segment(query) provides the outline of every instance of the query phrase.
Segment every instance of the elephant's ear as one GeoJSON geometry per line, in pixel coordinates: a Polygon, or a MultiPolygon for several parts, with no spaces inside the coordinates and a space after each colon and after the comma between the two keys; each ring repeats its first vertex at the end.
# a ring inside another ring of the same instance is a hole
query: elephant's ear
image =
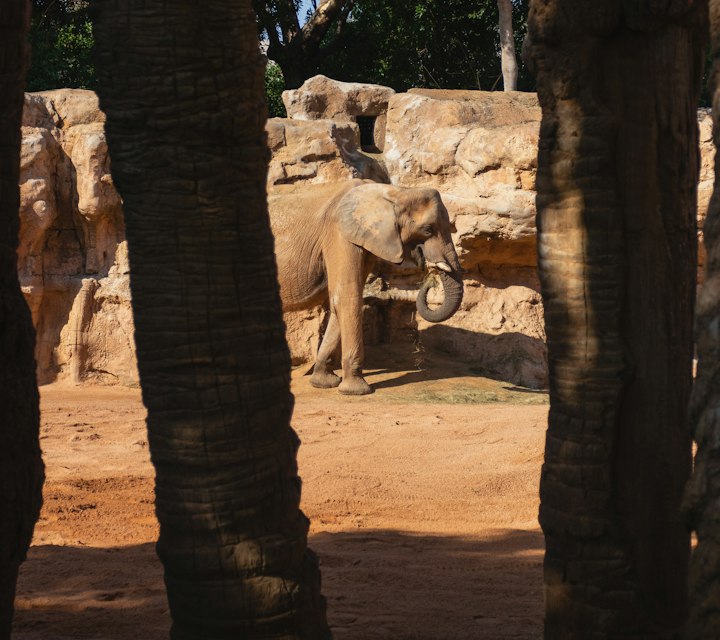
{"type": "Polygon", "coordinates": [[[338,203],[337,213],[340,230],[343,236],[352,243],[362,247],[376,256],[391,263],[400,264],[403,259],[403,247],[398,226],[394,203],[385,197],[384,193],[378,189],[379,185],[363,185],[350,190],[338,203]]]}

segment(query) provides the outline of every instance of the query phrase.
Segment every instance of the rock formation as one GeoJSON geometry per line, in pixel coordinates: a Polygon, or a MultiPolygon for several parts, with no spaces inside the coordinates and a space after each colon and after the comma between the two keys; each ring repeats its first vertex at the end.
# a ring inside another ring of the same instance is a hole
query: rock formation
{"type": "Polygon", "coordinates": [[[378,116],[384,114],[387,110],[389,99],[396,93],[393,89],[379,85],[359,83],[350,83],[333,80],[322,75],[318,75],[309,79],[298,89],[283,92],[283,100],[289,118],[295,120],[333,120],[337,122],[356,122],[357,116],[378,116]]]}
{"type": "Polygon", "coordinates": [[[272,156],[268,173],[268,189],[280,184],[332,182],[359,178],[387,182],[387,178],[382,167],[377,161],[360,151],[359,129],[356,124],[328,120],[306,121],[296,121],[288,119],[272,118],[267,122],[268,143],[272,156]]]}
{"type": "Polygon", "coordinates": [[[298,89],[283,92],[283,101],[289,118],[297,121],[318,120],[331,120],[336,122],[357,124],[365,129],[365,133],[373,139],[368,141],[366,150],[382,151],[384,147],[384,138],[385,120],[389,101],[395,92],[392,88],[371,84],[338,82],[320,74],[309,79],[298,89]]]}
{"type": "MultiPolygon", "coordinates": [[[[440,191],[456,229],[454,238],[465,273],[465,297],[460,311],[448,322],[433,326],[416,317],[414,299],[422,275],[413,264],[379,266],[366,284],[366,343],[404,340],[431,360],[434,353],[447,354],[472,366],[473,370],[523,386],[543,387],[547,374],[542,308],[535,268],[535,171],[540,112],[534,93],[415,90],[400,95],[386,87],[338,82],[319,76],[283,96],[290,118],[268,120],[268,142],[272,155],[268,176],[269,206],[289,206],[283,199],[322,183],[362,178],[405,186],[432,186],[440,191]]],[[[104,117],[92,91],[60,90],[26,95],[21,166],[21,231],[18,255],[20,279],[37,329],[38,378],[41,383],[55,381],[137,384],[127,261],[120,198],[113,187],[103,128],[104,117]]],[[[324,322],[323,308],[286,314],[287,334],[295,366],[312,362],[324,322]]],[[[707,112],[699,111],[702,165],[699,189],[699,225],[703,220],[713,183],[711,121],[707,112]]]]}
{"type": "Polygon", "coordinates": [[[137,382],[129,287],[129,272],[120,198],[112,183],[104,131],[104,119],[94,92],[79,90],[61,90],[26,95],[21,158],[21,179],[20,242],[18,252],[19,278],[32,313],[37,335],[36,357],[39,383],[61,380],[132,384],[137,382]]]}
{"type": "Polygon", "coordinates": [[[703,227],[714,185],[714,163],[716,150],[713,140],[713,123],[710,109],[700,109],[698,113],[699,127],[699,134],[701,158],[698,191],[698,224],[699,236],[698,259],[699,265],[698,277],[701,282],[704,276],[705,252],[703,240],[703,227]]]}
{"type": "MultiPolygon", "coordinates": [[[[448,321],[439,325],[431,325],[418,318],[421,343],[429,350],[439,349],[467,362],[482,371],[513,383],[533,387],[545,386],[547,369],[541,299],[535,269],[535,193],[536,153],[541,112],[534,94],[498,92],[413,90],[393,96],[389,103],[384,155],[386,168],[392,183],[404,186],[432,186],[440,192],[456,229],[454,240],[465,273],[465,295],[461,310],[448,321]]],[[[391,286],[396,276],[391,275],[389,281],[391,286]]]]}

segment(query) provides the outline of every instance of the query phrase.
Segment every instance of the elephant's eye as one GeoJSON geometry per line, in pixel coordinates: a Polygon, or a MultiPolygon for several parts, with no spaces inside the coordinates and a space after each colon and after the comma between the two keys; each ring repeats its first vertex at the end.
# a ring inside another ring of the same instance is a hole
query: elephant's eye
{"type": "Polygon", "coordinates": [[[421,231],[427,236],[428,236],[432,235],[433,231],[433,229],[431,225],[424,225],[421,227],[421,231]]]}

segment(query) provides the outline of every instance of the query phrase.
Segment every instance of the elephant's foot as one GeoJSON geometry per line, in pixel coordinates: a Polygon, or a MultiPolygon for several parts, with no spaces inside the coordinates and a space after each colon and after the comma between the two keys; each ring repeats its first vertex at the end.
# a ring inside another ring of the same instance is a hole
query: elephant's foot
{"type": "Polygon", "coordinates": [[[315,371],[310,378],[310,382],[313,387],[320,388],[334,388],[341,384],[341,378],[332,372],[330,371],[315,371]]]}
{"type": "Polygon", "coordinates": [[[346,395],[365,395],[373,393],[373,390],[367,382],[361,377],[349,377],[343,379],[338,388],[339,393],[346,395]]]}

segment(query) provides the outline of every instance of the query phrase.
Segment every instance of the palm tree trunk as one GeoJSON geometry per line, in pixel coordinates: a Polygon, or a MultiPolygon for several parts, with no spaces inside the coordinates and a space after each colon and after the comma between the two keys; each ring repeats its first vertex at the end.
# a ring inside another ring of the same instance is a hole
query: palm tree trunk
{"type": "Polygon", "coordinates": [[[636,0],[619,3],[603,0],[590,5],[569,0],[533,0],[529,20],[529,56],[534,66],[543,113],[538,162],[538,252],[549,352],[551,406],[541,481],[540,523],[545,534],[546,638],[666,638],[681,627],[686,613],[686,571],[690,537],[679,515],[682,491],[691,467],[691,446],[685,413],[691,385],[692,327],[696,254],[696,189],[698,162],[696,107],[702,70],[707,5],[701,1],[660,6],[636,0]]]}
{"type": "MultiPolygon", "coordinates": [[[[706,271],[697,306],[696,335],[698,363],[697,376],[691,400],[690,423],[697,445],[694,472],[686,494],[685,507],[689,514],[692,528],[696,531],[698,543],[691,557],[689,581],[690,613],[685,636],[688,640],[701,640],[717,636],[720,624],[720,519],[717,506],[720,499],[720,478],[717,473],[720,463],[720,424],[717,418],[720,407],[720,339],[718,332],[720,313],[720,188],[720,158],[715,158],[715,188],[704,226],[704,239],[707,252],[706,271]]],[[[713,62],[711,82],[715,105],[720,94],[720,1],[710,0],[710,10],[712,30],[713,62]]],[[[720,147],[720,113],[713,109],[715,147],[720,147]]]]}
{"type": "Polygon", "coordinates": [[[294,402],[289,390],[290,359],[285,339],[265,193],[268,153],[264,131],[263,70],[250,0],[102,0],[96,22],[101,105],[107,114],[107,133],[114,179],[123,198],[129,247],[138,362],[156,479],[156,510],[161,527],[157,551],[163,563],[175,639],[274,638],[329,638],[316,558],[307,548],[308,520],[299,509],[300,487],[295,454],[300,441],[289,424],[294,402]]]}
{"type": "Polygon", "coordinates": [[[499,13],[499,25],[501,52],[501,63],[504,91],[515,91],[517,87],[518,68],[517,64],[512,17],[512,4],[511,0],[497,0],[497,4],[499,13]]]}
{"type": "Polygon", "coordinates": [[[30,8],[26,0],[6,0],[0,4],[0,355],[0,405],[2,412],[0,423],[0,639],[9,639],[18,567],[25,558],[42,502],[43,467],[38,440],[39,420],[39,398],[35,374],[34,345],[35,338],[30,313],[20,289],[16,267],[19,223],[19,171],[23,96],[28,59],[27,33],[29,22],[30,8]]]}

